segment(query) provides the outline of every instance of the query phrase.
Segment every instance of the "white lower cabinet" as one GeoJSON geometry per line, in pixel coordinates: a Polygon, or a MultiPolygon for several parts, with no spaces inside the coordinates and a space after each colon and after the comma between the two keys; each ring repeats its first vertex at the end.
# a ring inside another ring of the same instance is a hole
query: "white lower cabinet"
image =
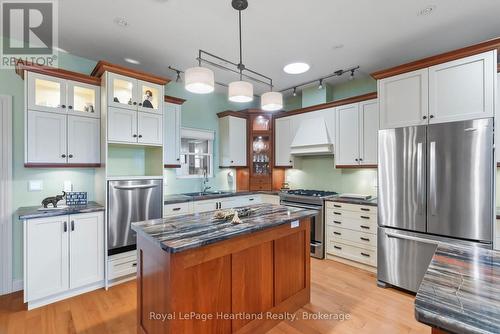
{"type": "Polygon", "coordinates": [[[35,219],[24,220],[24,301],[28,303],[28,310],[37,307],[95,289],[103,286],[104,276],[104,223],[103,212],[68,215],[35,219]]]}
{"type": "Polygon", "coordinates": [[[185,202],[181,203],[177,203],[165,205],[164,204],[163,217],[168,217],[181,215],[188,214],[192,213],[192,203],[190,202],[185,202]]]}
{"type": "Polygon", "coordinates": [[[341,258],[370,266],[376,266],[377,257],[376,253],[377,237],[377,208],[373,206],[369,206],[327,201],[326,204],[325,223],[326,227],[326,249],[327,257],[341,258]]]}

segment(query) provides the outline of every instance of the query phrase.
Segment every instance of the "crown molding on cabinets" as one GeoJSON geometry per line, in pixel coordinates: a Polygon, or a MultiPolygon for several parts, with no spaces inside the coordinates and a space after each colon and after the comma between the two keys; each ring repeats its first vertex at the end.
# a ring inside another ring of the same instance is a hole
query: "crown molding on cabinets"
{"type": "Polygon", "coordinates": [[[182,105],[186,100],[181,98],[165,95],[164,98],[164,102],[171,103],[179,105],[182,105]]]}
{"type": "Polygon", "coordinates": [[[62,69],[45,66],[36,64],[19,59],[16,64],[15,71],[24,81],[24,75],[25,71],[28,71],[46,75],[79,82],[93,85],[100,86],[101,82],[100,78],[95,77],[75,72],[62,69]]]}
{"type": "Polygon", "coordinates": [[[369,100],[376,99],[377,97],[377,92],[374,92],[362,95],[348,98],[334,101],[303,108],[289,111],[285,111],[274,114],[274,118],[288,117],[289,116],[305,113],[320,110],[336,107],[349,104],[361,102],[369,100]]]}
{"type": "Polygon", "coordinates": [[[91,76],[98,77],[100,78],[105,72],[110,72],[122,75],[149,82],[161,85],[165,85],[172,80],[167,78],[158,76],[119,65],[113,64],[106,61],[100,60],[96,65],[91,74],[91,76]]]}
{"type": "Polygon", "coordinates": [[[220,118],[227,117],[225,116],[230,116],[242,118],[247,119],[248,117],[248,115],[247,114],[242,112],[243,111],[235,111],[228,110],[221,112],[217,113],[217,117],[220,118]]]}
{"type": "Polygon", "coordinates": [[[375,72],[370,75],[377,80],[425,68],[439,64],[459,59],[489,51],[496,49],[500,49],[500,38],[499,38],[452,51],[429,57],[397,66],[387,69],[375,72]]]}

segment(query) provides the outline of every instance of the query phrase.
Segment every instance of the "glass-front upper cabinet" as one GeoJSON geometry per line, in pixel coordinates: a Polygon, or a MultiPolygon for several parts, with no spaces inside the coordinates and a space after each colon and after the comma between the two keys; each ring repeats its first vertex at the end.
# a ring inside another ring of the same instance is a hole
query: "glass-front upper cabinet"
{"type": "Polygon", "coordinates": [[[66,99],[67,81],[63,79],[48,76],[36,73],[28,72],[28,109],[33,110],[66,113],[66,99]]]}
{"type": "Polygon", "coordinates": [[[108,82],[108,91],[107,89],[108,97],[108,105],[111,106],[121,108],[132,109],[137,110],[137,106],[140,101],[137,100],[137,79],[131,78],[113,73],[109,73],[108,82]]]}
{"type": "Polygon", "coordinates": [[[138,94],[137,98],[138,104],[138,110],[146,112],[153,112],[155,113],[162,112],[162,108],[164,96],[162,96],[162,90],[161,86],[151,83],[139,80],[137,81],[138,89],[138,94]]]}
{"type": "Polygon", "coordinates": [[[100,100],[99,96],[100,88],[101,87],[92,85],[71,81],[69,81],[68,84],[68,107],[67,105],[68,112],[83,116],[96,117],[100,117],[100,100]]]}
{"type": "Polygon", "coordinates": [[[252,143],[252,166],[253,164],[252,173],[253,175],[257,175],[266,176],[270,174],[271,152],[270,141],[270,136],[254,136],[252,143]]]}
{"type": "Polygon", "coordinates": [[[255,131],[269,131],[270,129],[270,122],[271,124],[270,117],[268,117],[263,115],[259,115],[253,119],[252,130],[255,131]]]}

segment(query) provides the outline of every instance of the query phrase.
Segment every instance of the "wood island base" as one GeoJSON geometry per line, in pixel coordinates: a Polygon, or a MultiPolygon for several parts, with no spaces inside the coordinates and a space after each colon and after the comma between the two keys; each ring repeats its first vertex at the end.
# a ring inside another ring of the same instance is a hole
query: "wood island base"
{"type": "Polygon", "coordinates": [[[176,253],[170,253],[162,249],[158,243],[138,234],[138,269],[137,273],[138,303],[138,333],[144,334],[211,333],[264,333],[306,304],[310,302],[310,218],[301,219],[298,227],[292,227],[291,223],[222,241],[213,244],[176,253]]]}

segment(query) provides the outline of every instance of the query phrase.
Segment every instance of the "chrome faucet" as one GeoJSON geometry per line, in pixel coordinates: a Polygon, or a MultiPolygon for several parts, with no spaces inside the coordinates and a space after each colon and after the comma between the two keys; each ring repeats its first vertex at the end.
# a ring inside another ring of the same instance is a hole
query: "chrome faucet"
{"type": "Polygon", "coordinates": [[[204,169],[203,172],[203,176],[201,186],[201,192],[204,193],[208,190],[211,189],[211,186],[207,186],[208,181],[209,182],[207,173],[207,169],[204,169]]]}

